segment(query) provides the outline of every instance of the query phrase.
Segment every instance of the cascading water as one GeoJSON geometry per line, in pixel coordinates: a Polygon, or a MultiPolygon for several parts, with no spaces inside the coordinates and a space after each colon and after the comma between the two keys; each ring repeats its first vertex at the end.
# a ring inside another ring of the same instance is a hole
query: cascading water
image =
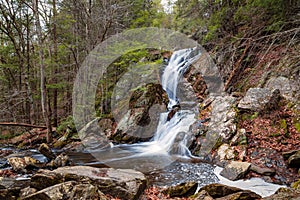
{"type": "MultiPolygon", "coordinates": [[[[138,153],[133,156],[144,155],[148,153],[155,153],[175,154],[181,156],[191,156],[190,152],[186,145],[187,145],[188,135],[185,133],[188,133],[190,126],[195,120],[195,112],[188,110],[178,110],[171,119],[168,119],[169,112],[161,113],[158,126],[153,138],[150,142],[141,143],[135,144],[129,146],[125,145],[128,148],[132,148],[138,153]]],[[[188,68],[194,61],[198,59],[200,55],[200,51],[196,48],[190,48],[177,51],[173,53],[168,64],[165,69],[162,76],[162,85],[163,89],[167,92],[169,100],[168,109],[170,112],[175,106],[179,106],[179,101],[176,96],[178,83],[180,79],[188,68]]]]}
{"type": "Polygon", "coordinates": [[[161,81],[163,89],[167,92],[169,100],[168,111],[160,114],[158,125],[155,133],[153,137],[150,141],[146,142],[131,144],[127,144],[113,145],[110,149],[96,150],[97,152],[93,152],[93,155],[98,154],[102,161],[110,166],[119,166],[124,165],[128,168],[130,164],[135,169],[137,164],[140,171],[147,170],[152,168],[145,169],[135,162],[144,164],[143,159],[148,163],[154,162],[152,166],[163,167],[173,162],[172,157],[174,155],[181,157],[190,157],[191,154],[187,146],[189,139],[189,127],[196,121],[195,111],[191,110],[178,109],[179,107],[179,99],[177,99],[177,87],[181,77],[191,64],[198,59],[201,54],[199,50],[196,47],[187,49],[180,50],[173,53],[167,65],[164,70],[161,81]],[[174,112],[171,118],[170,116],[169,118],[170,112],[174,112]],[[176,112],[174,109],[176,107],[176,112]]]}

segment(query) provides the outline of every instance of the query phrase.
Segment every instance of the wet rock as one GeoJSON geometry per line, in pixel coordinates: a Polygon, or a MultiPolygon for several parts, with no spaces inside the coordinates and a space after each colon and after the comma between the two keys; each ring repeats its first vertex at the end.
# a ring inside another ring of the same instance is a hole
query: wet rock
{"type": "Polygon", "coordinates": [[[214,183],[216,184],[210,184],[203,187],[199,190],[199,192],[203,191],[203,190],[207,192],[210,196],[214,198],[218,198],[222,197],[242,191],[242,189],[234,187],[227,186],[222,184],[214,183]]]}
{"type": "Polygon", "coordinates": [[[95,118],[83,127],[78,133],[81,140],[81,144],[85,147],[86,150],[99,149],[105,148],[110,146],[110,144],[106,135],[104,131],[99,127],[98,123],[100,119],[101,118],[95,118]]]}
{"type": "Polygon", "coordinates": [[[207,191],[204,190],[200,191],[200,192],[193,196],[191,197],[195,200],[214,200],[209,194],[207,191]]]}
{"type": "Polygon", "coordinates": [[[22,199],[27,200],[34,200],[38,199],[43,200],[51,200],[70,199],[80,199],[84,200],[95,199],[101,199],[105,200],[108,199],[96,186],[89,184],[78,184],[77,182],[73,181],[69,181],[67,182],[61,183],[44,189],[35,193],[29,195],[22,198],[22,199]]]}
{"type": "Polygon", "coordinates": [[[297,151],[296,153],[289,157],[288,162],[289,166],[297,168],[300,168],[300,151],[297,151]]]}
{"type": "Polygon", "coordinates": [[[69,159],[68,155],[67,155],[64,153],[62,153],[53,160],[47,164],[48,167],[55,168],[67,166],[69,163],[70,162],[69,159]]]}
{"type": "Polygon", "coordinates": [[[29,186],[30,182],[30,180],[28,179],[22,179],[6,178],[0,178],[0,199],[3,200],[1,199],[5,200],[18,199],[19,195],[21,189],[29,186]]]}
{"type": "MultiPolygon", "coordinates": [[[[142,142],[147,141],[151,139],[155,130],[156,130],[159,118],[159,114],[166,111],[167,106],[168,102],[168,97],[166,92],[165,92],[160,84],[149,83],[135,90],[130,97],[129,102],[129,111],[126,107],[127,113],[115,113],[116,117],[121,119],[118,120],[118,124],[111,136],[110,139],[119,143],[129,143],[142,142]]],[[[123,110],[122,108],[118,108],[118,110],[123,110]]]]}
{"type": "Polygon", "coordinates": [[[227,165],[221,172],[220,175],[221,175],[228,179],[234,181],[243,178],[248,172],[250,168],[251,164],[252,163],[242,162],[233,161],[227,165]]]}
{"type": "Polygon", "coordinates": [[[251,164],[250,169],[250,171],[252,171],[258,174],[266,176],[271,176],[275,174],[275,170],[273,169],[260,167],[254,164],[251,164]]]}
{"type": "Polygon", "coordinates": [[[286,199],[293,200],[299,200],[300,198],[300,191],[298,190],[297,190],[290,188],[280,188],[275,192],[276,193],[268,197],[262,198],[265,200],[288,200],[286,199]]]}
{"type": "Polygon", "coordinates": [[[162,191],[163,193],[170,196],[171,197],[187,197],[192,195],[196,192],[198,185],[198,183],[194,182],[189,182],[185,183],[182,183],[178,185],[174,186],[171,186],[167,188],[162,191]]]}
{"type": "Polygon", "coordinates": [[[55,158],[56,157],[48,145],[44,143],[43,143],[39,146],[38,150],[39,152],[49,159],[50,159],[50,160],[55,158]]]}
{"type": "Polygon", "coordinates": [[[26,172],[26,168],[31,167],[33,167],[40,168],[44,166],[44,163],[41,163],[37,160],[33,158],[27,156],[23,158],[17,157],[12,157],[8,158],[8,162],[12,167],[14,171],[26,172]]]}
{"type": "Polygon", "coordinates": [[[178,112],[180,109],[180,105],[177,105],[173,106],[171,110],[168,114],[167,119],[167,121],[170,121],[172,119],[176,112],[178,112]]]}
{"type": "Polygon", "coordinates": [[[145,188],[146,186],[146,179],[144,175],[140,172],[133,170],[127,169],[97,168],[85,166],[74,166],[72,167],[65,167],[59,168],[53,171],[45,170],[41,170],[36,174],[32,177],[31,186],[40,190],[53,185],[61,183],[65,181],[72,181],[88,183],[98,187],[97,188],[101,191],[114,197],[118,197],[122,199],[137,199],[145,188]]]}
{"type": "Polygon", "coordinates": [[[242,110],[248,110],[256,112],[260,112],[264,110],[267,110],[276,108],[280,99],[280,92],[278,89],[271,91],[270,89],[262,88],[250,88],[247,92],[244,98],[240,100],[239,105],[238,103],[238,108],[242,110]]]}
{"type": "Polygon", "coordinates": [[[299,92],[300,88],[299,87],[299,83],[296,83],[296,81],[294,81],[282,76],[278,76],[280,77],[273,77],[269,79],[265,86],[265,88],[269,88],[270,90],[279,89],[282,96],[289,100],[294,101],[295,101],[295,93],[299,92]]]}
{"type": "Polygon", "coordinates": [[[250,200],[261,199],[261,196],[251,191],[246,191],[248,190],[244,191],[243,191],[228,195],[220,198],[216,198],[215,200],[250,200]]]}
{"type": "Polygon", "coordinates": [[[54,173],[53,171],[42,169],[41,168],[38,172],[31,177],[30,187],[34,188],[38,190],[41,190],[48,187],[52,186],[56,184],[61,183],[64,181],[63,178],[63,176],[57,173],[54,173]]]}

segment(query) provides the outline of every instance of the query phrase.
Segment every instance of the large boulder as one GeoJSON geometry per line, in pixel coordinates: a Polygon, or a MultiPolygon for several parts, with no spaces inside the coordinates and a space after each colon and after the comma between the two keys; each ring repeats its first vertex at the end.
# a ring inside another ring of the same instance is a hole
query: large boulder
{"type": "Polygon", "coordinates": [[[265,86],[265,88],[270,88],[268,89],[273,90],[277,89],[279,90],[283,97],[291,101],[295,101],[295,97],[297,93],[299,94],[300,86],[298,85],[300,84],[295,81],[282,76],[278,76],[280,77],[273,77],[268,80],[265,86]]]}
{"type": "Polygon", "coordinates": [[[120,105],[120,109],[119,107],[113,115],[117,118],[118,124],[114,131],[110,137],[110,139],[119,143],[133,143],[147,141],[151,139],[157,127],[159,118],[159,114],[166,111],[168,102],[168,97],[166,92],[165,92],[160,84],[151,83],[138,88],[133,92],[129,99],[129,103],[128,107],[124,108],[128,103],[125,105],[120,105]],[[126,111],[125,114],[121,112],[126,111]]]}
{"type": "Polygon", "coordinates": [[[87,183],[91,184],[95,186],[102,192],[109,195],[123,199],[137,199],[145,188],[146,186],[146,179],[144,175],[140,172],[134,170],[128,169],[97,168],[85,166],[75,166],[71,167],[65,167],[59,168],[53,171],[45,170],[40,171],[32,177],[31,182],[31,187],[36,188],[39,190],[67,181],[75,181],[78,183],[87,183]]]}
{"type": "Polygon", "coordinates": [[[247,92],[244,98],[241,99],[237,107],[241,110],[247,110],[255,112],[260,112],[265,110],[272,109],[277,107],[280,99],[280,92],[278,89],[272,90],[265,88],[250,88],[247,92]]]}
{"type": "Polygon", "coordinates": [[[206,191],[212,198],[217,199],[231,200],[244,199],[248,200],[257,199],[261,199],[261,196],[260,196],[255,193],[248,190],[243,190],[239,188],[228,186],[221,184],[216,183],[214,184],[206,185],[199,190],[199,192],[206,191]]]}
{"type": "Polygon", "coordinates": [[[22,188],[28,187],[30,183],[30,180],[28,179],[18,179],[1,177],[0,180],[0,199],[7,200],[13,200],[17,199],[22,188]]]}
{"type": "Polygon", "coordinates": [[[100,118],[95,118],[83,127],[79,132],[79,136],[82,144],[86,150],[94,149],[98,149],[110,147],[110,143],[105,132],[99,125],[100,118]]]}
{"type": "Polygon", "coordinates": [[[108,198],[99,190],[98,190],[97,186],[87,183],[79,183],[79,184],[75,181],[70,181],[62,183],[43,189],[43,190],[24,196],[20,197],[24,200],[51,200],[72,199],[79,199],[83,200],[96,199],[107,200],[108,198]]]}
{"type": "Polygon", "coordinates": [[[249,171],[251,164],[252,163],[243,162],[233,161],[227,165],[221,172],[220,175],[221,175],[228,179],[234,181],[243,178],[249,171]]]}

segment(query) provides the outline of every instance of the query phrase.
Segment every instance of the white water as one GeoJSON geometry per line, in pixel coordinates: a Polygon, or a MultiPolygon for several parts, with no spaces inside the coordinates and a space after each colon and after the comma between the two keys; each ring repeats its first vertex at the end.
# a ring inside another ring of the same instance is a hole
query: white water
{"type": "MultiPolygon", "coordinates": [[[[169,120],[167,120],[168,112],[160,114],[159,124],[152,140],[153,141],[131,145],[131,148],[133,148],[138,152],[143,155],[148,154],[159,153],[168,154],[172,153],[181,156],[192,156],[189,150],[186,146],[188,138],[187,134],[192,123],[195,122],[195,113],[191,111],[187,110],[180,110],[169,120]]],[[[181,79],[184,73],[192,63],[198,59],[201,53],[195,48],[190,48],[177,51],[173,53],[168,64],[165,69],[162,76],[162,85],[163,89],[167,92],[169,99],[168,109],[171,110],[173,106],[178,105],[179,101],[177,98],[177,88],[179,80],[181,79]]],[[[133,156],[139,156],[138,154],[133,156]]]]}
{"type": "MultiPolygon", "coordinates": [[[[103,162],[111,164],[113,162],[128,160],[130,162],[131,159],[142,159],[148,156],[156,157],[157,155],[161,159],[166,159],[165,166],[172,162],[168,159],[173,155],[185,157],[190,157],[191,153],[187,147],[189,137],[187,133],[189,132],[190,125],[194,123],[196,119],[195,112],[188,110],[178,110],[170,120],[166,120],[169,112],[165,112],[160,114],[158,126],[151,141],[132,144],[127,144],[113,145],[111,149],[102,151],[100,157],[103,162]]],[[[173,53],[168,64],[165,69],[162,76],[162,86],[167,92],[169,99],[168,109],[171,110],[174,105],[178,105],[179,101],[176,96],[178,83],[183,74],[193,62],[199,58],[200,54],[199,50],[195,48],[190,48],[177,51],[173,53]]],[[[126,163],[126,165],[130,164],[134,166],[134,163],[126,163]]]]}

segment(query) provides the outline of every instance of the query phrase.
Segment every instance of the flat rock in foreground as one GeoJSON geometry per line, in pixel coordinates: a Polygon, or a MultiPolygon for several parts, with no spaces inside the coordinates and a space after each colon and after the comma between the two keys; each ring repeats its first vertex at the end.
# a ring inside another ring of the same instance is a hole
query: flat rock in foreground
{"type": "Polygon", "coordinates": [[[138,199],[138,198],[146,187],[146,179],[144,175],[140,172],[130,169],[124,169],[102,168],[97,168],[85,166],[73,166],[71,167],[65,167],[59,168],[53,171],[45,170],[41,170],[36,174],[32,178],[31,183],[31,187],[41,190],[64,182],[70,181],[74,181],[79,184],[84,183],[88,183],[92,185],[97,187],[98,190],[106,194],[123,199],[138,199]]]}

